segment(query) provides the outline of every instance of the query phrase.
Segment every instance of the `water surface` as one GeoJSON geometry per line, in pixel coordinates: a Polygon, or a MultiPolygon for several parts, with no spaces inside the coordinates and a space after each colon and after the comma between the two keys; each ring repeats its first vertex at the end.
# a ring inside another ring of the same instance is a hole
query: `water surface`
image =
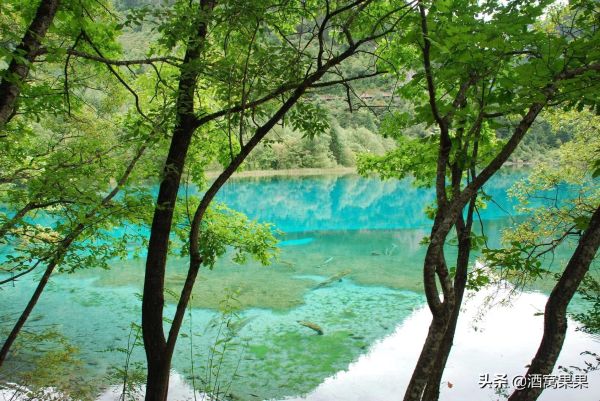
{"type": "MultiPolygon", "coordinates": [[[[376,378],[364,372],[381,362],[372,356],[387,341],[413,353],[420,349],[421,335],[413,335],[399,343],[398,336],[408,324],[426,327],[427,314],[422,287],[422,264],[425,248],[419,243],[428,233],[431,222],[424,216],[423,209],[433,201],[433,191],[411,186],[409,181],[389,181],[346,175],[342,176],[280,177],[234,179],[225,186],[217,199],[259,221],[273,223],[282,233],[279,256],[272,265],[265,267],[253,262],[242,266],[232,262],[232,255],[224,255],[213,271],[202,271],[196,284],[189,313],[184,324],[173,365],[188,383],[218,387],[232,399],[280,399],[308,394],[308,400],[349,399],[325,395],[346,386],[343,377],[352,377],[358,395],[373,390],[373,400],[391,398],[373,386],[372,380],[387,383],[381,390],[396,382],[393,392],[400,394],[404,385],[392,378],[396,374],[404,380],[414,365],[414,355],[396,358],[399,369],[390,369],[387,375],[375,368],[376,378]],[[308,321],[319,325],[325,334],[319,335],[297,321],[308,321]],[[239,309],[234,315],[219,313],[226,303],[239,309]],[[340,278],[319,289],[319,283],[336,276],[340,278]],[[333,389],[329,383],[343,383],[333,389]]],[[[49,325],[56,327],[78,348],[82,365],[74,375],[75,380],[91,380],[97,385],[106,385],[115,379],[106,377],[111,368],[124,366],[125,354],[116,349],[126,347],[131,331],[130,324],[139,322],[140,310],[139,295],[143,280],[143,260],[116,261],[110,271],[86,271],[54,277],[27,326],[30,331],[41,330],[49,325]]],[[[508,172],[498,176],[485,189],[496,200],[480,212],[491,245],[498,244],[501,230],[520,218],[505,191],[524,173],[508,172]]],[[[534,353],[541,328],[536,326],[519,349],[526,353],[521,360],[503,360],[509,365],[488,361],[489,357],[473,352],[466,357],[465,370],[470,364],[481,368],[519,370],[534,353]]],[[[30,276],[3,288],[0,303],[5,316],[19,312],[33,290],[36,277],[30,276]]],[[[169,262],[167,287],[177,292],[185,279],[186,260],[173,258],[169,262]]],[[[24,353],[11,358],[2,374],[6,377],[27,365],[27,359],[37,355],[24,353]]],[[[477,383],[477,370],[461,372],[464,382],[477,383]]],[[[592,338],[583,336],[574,346],[586,347],[597,344],[592,338]]],[[[132,353],[133,362],[143,362],[143,350],[138,346],[132,353]]],[[[166,315],[173,316],[175,299],[169,297],[166,315]]],[[[511,331],[515,322],[504,321],[498,330],[511,331]]],[[[557,269],[568,253],[557,256],[554,265],[557,269]]],[[[450,372],[456,372],[456,359],[450,359],[450,372]]],[[[6,328],[12,321],[7,318],[1,324],[6,328]]],[[[456,250],[449,246],[448,252],[450,259],[456,250]]],[[[570,348],[571,354],[584,351],[570,348]]]]}

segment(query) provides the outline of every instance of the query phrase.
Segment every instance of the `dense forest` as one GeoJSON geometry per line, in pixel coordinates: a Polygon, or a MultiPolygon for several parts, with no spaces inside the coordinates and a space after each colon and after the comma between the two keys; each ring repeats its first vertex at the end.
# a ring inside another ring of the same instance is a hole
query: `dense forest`
{"type": "Polygon", "coordinates": [[[573,321],[581,332],[597,335],[600,328],[600,282],[596,257],[600,243],[600,13],[596,0],[551,1],[239,0],[5,0],[0,6],[0,292],[5,294],[1,312],[0,396],[18,400],[65,399],[225,400],[304,396],[334,372],[342,371],[405,319],[403,302],[428,314],[421,338],[403,341],[420,353],[397,364],[410,366],[405,380],[393,390],[407,401],[441,400],[453,384],[446,376],[466,303],[478,293],[506,291],[512,296],[538,290],[545,296],[536,346],[518,367],[523,382],[491,383],[495,398],[513,401],[535,400],[552,391],[556,372],[568,373],[570,388],[598,392],[577,380],[600,371],[597,349],[583,349],[581,367],[560,365],[560,356],[573,321]],[[234,174],[243,170],[338,169],[357,171],[343,186],[329,182],[314,194],[306,181],[236,181],[234,174]],[[330,327],[297,315],[291,329],[276,319],[327,293],[344,305],[329,300],[309,311],[312,316],[329,307],[330,327]],[[264,204],[267,212],[280,208],[287,221],[304,212],[303,227],[281,231],[265,218],[250,217],[230,204],[246,211],[264,204]],[[73,306],[63,299],[81,291],[89,315],[65,312],[50,323],[45,315],[73,306]],[[104,334],[89,342],[61,327],[72,323],[104,334]],[[386,317],[362,311],[378,298],[385,299],[386,317]],[[509,177],[510,188],[501,183],[508,165],[528,167],[509,177]],[[217,331],[209,346],[191,327],[217,331]],[[498,216],[481,217],[489,206],[509,215],[500,225],[498,216]],[[356,329],[370,319],[378,321],[378,333],[356,329]],[[268,359],[277,347],[285,349],[279,366],[268,359]],[[353,326],[332,331],[334,315],[353,326]],[[122,365],[110,365],[100,354],[116,354],[122,365]],[[377,223],[368,220],[371,205],[379,205],[377,223]],[[78,353],[87,353],[87,367],[79,369],[78,353]],[[262,310],[271,309],[264,320],[247,315],[262,310]],[[257,365],[238,374],[245,359],[257,365]],[[135,299],[124,310],[119,296],[135,299]],[[257,332],[271,345],[252,342],[257,332]],[[375,291],[354,304],[360,291],[375,291]],[[341,224],[332,213],[349,213],[341,224]],[[99,296],[109,286],[115,298],[99,296]],[[228,362],[237,346],[244,351],[228,362]],[[182,356],[192,365],[182,369],[182,356]],[[505,211],[509,196],[513,213],[505,211]],[[336,221],[335,230],[322,221],[336,221]],[[106,345],[99,352],[93,341],[106,345]]]}
{"type": "MultiPolygon", "coordinates": [[[[393,113],[410,112],[410,103],[399,97],[395,90],[400,85],[397,77],[382,74],[376,77],[364,79],[354,82],[351,88],[340,86],[333,86],[315,91],[308,99],[314,106],[327,111],[326,128],[318,135],[309,137],[299,130],[282,122],[281,126],[275,128],[248,158],[245,163],[245,168],[251,170],[348,167],[355,167],[357,158],[361,154],[372,154],[381,155],[394,148],[394,141],[380,129],[387,119],[393,119],[393,113]]],[[[572,138],[569,131],[554,129],[542,116],[531,129],[530,133],[523,141],[511,156],[510,162],[516,164],[530,164],[542,160],[547,154],[572,138]]],[[[142,23],[135,29],[126,31],[119,40],[126,52],[135,55],[140,42],[146,41],[147,36],[152,34],[150,28],[142,23]]],[[[356,75],[369,68],[370,57],[358,55],[346,63],[342,68],[347,74],[356,75]]],[[[123,13],[149,6],[160,4],[146,1],[115,1],[115,7],[123,13]]],[[[405,133],[414,136],[424,136],[427,132],[426,126],[416,126],[405,133]]],[[[501,130],[497,133],[500,139],[506,139],[508,133],[501,130]]],[[[214,170],[218,169],[219,165],[213,165],[214,170]]]]}

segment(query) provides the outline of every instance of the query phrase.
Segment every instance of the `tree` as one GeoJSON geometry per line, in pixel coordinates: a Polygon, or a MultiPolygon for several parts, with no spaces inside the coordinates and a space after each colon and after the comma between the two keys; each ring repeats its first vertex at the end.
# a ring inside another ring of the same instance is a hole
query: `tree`
{"type": "Polygon", "coordinates": [[[148,365],[146,400],[166,400],[171,358],[188,301],[199,269],[208,263],[206,255],[212,252],[206,248],[205,216],[216,193],[262,139],[288,112],[292,126],[314,136],[323,129],[323,113],[309,103],[299,103],[302,96],[310,89],[358,79],[353,77],[320,81],[323,77],[364,45],[383,37],[393,31],[412,2],[389,6],[368,0],[326,2],[324,11],[318,3],[306,2],[299,6],[293,3],[266,2],[260,3],[216,2],[205,0],[198,5],[182,2],[175,5],[176,15],[162,25],[170,27],[183,19],[188,24],[184,31],[171,30],[164,42],[172,46],[183,36],[185,53],[178,82],[172,139],[157,200],[148,248],[142,308],[142,329],[148,365]],[[206,125],[222,117],[225,135],[229,145],[229,157],[222,172],[206,191],[190,219],[189,249],[190,266],[167,338],[163,330],[164,280],[174,208],[188,150],[203,143],[192,143],[193,134],[206,130],[206,125]],[[208,112],[207,102],[199,102],[205,114],[196,112],[196,92],[200,92],[200,99],[207,99],[208,93],[199,90],[198,82],[212,82],[219,101],[226,106],[218,111],[208,112]],[[243,49],[236,53],[231,49],[230,34],[243,49]],[[222,38],[227,47],[220,48],[208,38],[222,38]],[[208,67],[209,55],[216,58],[213,72],[208,67]],[[241,64],[232,62],[239,53],[245,56],[241,64]],[[237,87],[233,87],[232,76],[241,78],[237,87]],[[227,27],[221,32],[219,21],[228,21],[227,27]],[[344,43],[343,47],[337,46],[338,41],[344,43]]]}
{"type": "MultiPolygon", "coordinates": [[[[414,29],[404,36],[386,58],[411,67],[414,73],[402,90],[403,97],[412,98],[415,105],[413,115],[397,115],[396,130],[422,123],[436,127],[429,136],[421,139],[402,138],[401,132],[396,134],[403,146],[382,159],[363,158],[361,170],[377,169],[387,176],[402,176],[409,172],[422,180],[432,179],[435,184],[436,204],[431,235],[426,239],[427,249],[423,268],[426,298],[433,317],[425,343],[405,395],[405,400],[436,400],[439,396],[439,384],[454,336],[454,331],[466,282],[469,251],[477,237],[471,233],[472,211],[478,192],[511,156],[542,110],[549,105],[595,104],[596,98],[585,89],[600,70],[597,54],[583,51],[598,40],[592,35],[583,35],[574,40],[536,21],[544,14],[545,3],[502,4],[498,2],[419,2],[418,12],[413,17],[414,29]],[[459,239],[459,254],[454,276],[447,264],[444,247],[453,226],[459,239]],[[504,125],[511,133],[505,143],[496,143],[493,132],[504,125]],[[423,166],[422,154],[430,161],[432,145],[435,150],[435,169],[430,165],[423,166]],[[466,207],[466,222],[463,216],[466,207]]],[[[581,29],[580,20],[572,19],[572,30],[581,29]]]]}
{"type": "MultiPolygon", "coordinates": [[[[563,344],[567,328],[567,307],[589,270],[600,244],[600,194],[597,187],[597,151],[599,144],[598,117],[589,111],[556,111],[549,114],[547,119],[557,132],[568,130],[572,132],[573,140],[554,152],[552,160],[537,166],[531,175],[514,186],[513,193],[519,199],[522,211],[530,217],[504,234],[505,248],[484,250],[489,266],[500,268],[504,276],[512,277],[520,282],[526,283],[550,272],[544,269],[545,257],[553,258],[555,250],[562,248],[564,253],[575,242],[576,246],[562,272],[556,274],[557,281],[547,301],[544,316],[544,330],[540,346],[527,371],[526,376],[551,374],[563,344]]],[[[532,387],[516,391],[508,398],[512,400],[536,400],[543,390],[532,387]]],[[[594,325],[593,320],[587,320],[588,324],[594,325]]]]}
{"type": "Polygon", "coordinates": [[[45,266],[45,270],[30,300],[5,341],[0,352],[0,366],[6,360],[11,347],[38,301],[52,274],[60,265],[61,271],[72,271],[83,268],[105,267],[111,258],[127,256],[127,243],[134,239],[127,235],[119,238],[107,233],[107,229],[120,226],[125,221],[138,224],[144,221],[148,191],[134,186],[132,181],[143,179],[143,175],[134,174],[134,168],[141,169],[139,165],[149,162],[142,158],[155,140],[152,136],[144,138],[143,126],[130,125],[133,131],[111,132],[111,128],[83,119],[83,124],[66,127],[63,122],[48,126],[55,130],[31,140],[34,149],[22,149],[33,153],[25,153],[30,160],[27,168],[20,165],[13,169],[10,184],[4,184],[3,203],[13,206],[22,206],[10,217],[4,218],[0,227],[0,240],[12,251],[9,259],[3,266],[3,270],[11,272],[12,276],[0,282],[3,285],[45,266]],[[29,215],[40,210],[45,214],[41,218],[29,215]],[[102,175],[114,176],[113,180],[98,180],[102,175]],[[44,145],[48,147],[48,153],[41,151],[44,145]]]}
{"type": "MultiPolygon", "coordinates": [[[[37,43],[31,53],[41,67],[36,68],[34,78],[27,82],[16,83],[11,77],[10,65],[3,84],[16,86],[13,99],[5,105],[13,104],[19,94],[19,112],[13,107],[8,124],[2,124],[3,131],[11,133],[10,140],[1,141],[2,153],[0,182],[3,204],[14,212],[11,216],[0,213],[0,242],[10,244],[13,255],[3,268],[14,276],[0,283],[5,284],[46,265],[45,271],[30,301],[13,328],[0,353],[0,366],[4,362],[15,339],[24,325],[54,271],[59,267],[64,271],[81,267],[105,266],[110,258],[127,256],[123,249],[128,236],[118,239],[106,234],[105,229],[129,221],[137,225],[144,221],[148,189],[133,185],[133,181],[145,180],[153,171],[152,161],[143,157],[159,143],[164,126],[165,104],[152,103],[155,87],[143,84],[153,75],[160,79],[158,63],[175,64],[175,60],[169,56],[127,60],[118,59],[122,50],[115,40],[119,31],[110,9],[101,3],[93,2],[63,2],[56,14],[57,26],[49,30],[51,34],[43,47],[40,43],[41,37],[34,35],[37,43]],[[127,67],[136,80],[136,85],[127,82],[118,71],[118,67],[127,67]],[[43,214],[50,218],[45,224],[31,224],[31,215],[43,214]],[[138,116],[130,114],[126,95],[131,95],[138,116]],[[152,66],[132,72],[131,66],[152,66]],[[112,121],[100,119],[103,114],[111,115],[112,121]],[[107,173],[113,180],[97,180],[107,173]],[[74,42],[66,49],[63,43],[74,42]]],[[[19,65],[21,58],[12,54],[12,65],[21,72],[29,72],[32,59],[19,65]]],[[[10,39],[12,26],[1,21],[2,35],[10,39]]],[[[41,11],[49,2],[43,1],[36,13],[46,15],[41,11]]],[[[20,20],[19,13],[12,13],[13,18],[20,20]]]]}
{"type": "MultiPolygon", "coordinates": [[[[41,0],[38,6],[33,19],[29,25],[19,44],[10,54],[10,63],[8,69],[1,74],[0,79],[0,129],[14,116],[15,110],[15,104],[19,95],[22,86],[29,73],[31,65],[35,60],[37,56],[43,40],[59,8],[60,0],[41,0]]],[[[0,53],[3,58],[8,55],[0,53]]]]}

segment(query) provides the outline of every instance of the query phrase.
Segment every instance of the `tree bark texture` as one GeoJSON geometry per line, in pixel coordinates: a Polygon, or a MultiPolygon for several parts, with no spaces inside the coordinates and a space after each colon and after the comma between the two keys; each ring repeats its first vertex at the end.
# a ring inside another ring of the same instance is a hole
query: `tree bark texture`
{"type": "Polygon", "coordinates": [[[59,7],[60,0],[42,0],[37,9],[35,16],[24,35],[20,43],[13,53],[13,57],[5,74],[5,77],[0,84],[0,128],[4,126],[12,117],[15,113],[17,100],[20,92],[20,88],[29,73],[31,64],[33,63],[41,46],[41,43],[47,32],[52,22],[59,7]]]}
{"type": "Polygon", "coordinates": [[[455,303],[450,315],[447,327],[443,337],[424,391],[423,399],[429,401],[437,401],[439,397],[441,381],[445,367],[451,351],[455,334],[467,280],[468,267],[471,248],[471,232],[475,199],[472,199],[467,213],[467,219],[466,224],[460,214],[456,225],[458,233],[458,250],[456,272],[454,280],[454,285],[455,303]]]}

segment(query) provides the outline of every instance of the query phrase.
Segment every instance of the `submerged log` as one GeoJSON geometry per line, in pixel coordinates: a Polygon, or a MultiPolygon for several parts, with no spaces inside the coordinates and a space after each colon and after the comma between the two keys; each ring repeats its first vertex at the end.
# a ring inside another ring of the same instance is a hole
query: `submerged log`
{"type": "Polygon", "coordinates": [[[318,284],[314,289],[316,289],[324,287],[334,282],[339,281],[344,277],[348,275],[353,271],[350,270],[345,270],[343,271],[338,273],[318,284]]]}
{"type": "Polygon", "coordinates": [[[316,266],[318,268],[320,268],[326,265],[331,262],[334,258],[335,257],[330,257],[322,263],[316,266]]]}
{"type": "Polygon", "coordinates": [[[307,321],[297,321],[300,325],[304,326],[313,330],[319,335],[323,335],[323,329],[318,325],[314,323],[307,321]]]}

